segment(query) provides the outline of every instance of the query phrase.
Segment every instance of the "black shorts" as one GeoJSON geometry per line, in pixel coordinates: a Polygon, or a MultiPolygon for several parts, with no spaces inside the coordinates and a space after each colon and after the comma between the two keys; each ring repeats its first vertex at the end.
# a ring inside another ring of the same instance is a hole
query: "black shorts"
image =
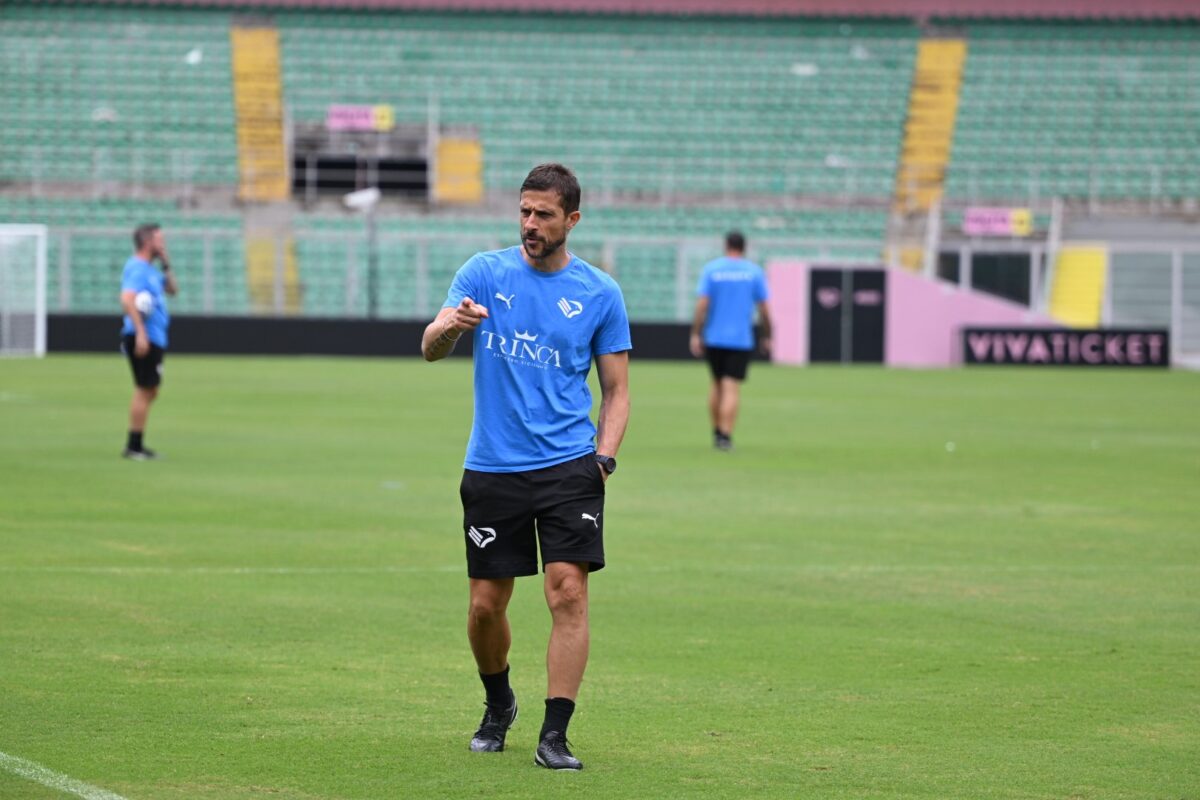
{"type": "Polygon", "coordinates": [[[135,385],[140,388],[154,388],[159,386],[161,382],[162,365],[166,351],[151,342],[149,351],[145,357],[139,358],[135,356],[135,335],[127,335],[122,337],[122,351],[127,355],[132,371],[135,385]]]}
{"type": "Polygon", "coordinates": [[[746,379],[749,364],[752,354],[751,350],[737,350],[721,348],[706,347],[706,355],[713,378],[718,380],[726,377],[741,381],[746,379]]]}
{"type": "Polygon", "coordinates": [[[507,578],[538,574],[538,547],[543,565],[553,562],[587,563],[591,572],[604,567],[603,532],[604,480],[592,453],[548,468],[512,473],[498,473],[464,470],[460,491],[464,512],[464,533],[469,577],[474,578],[507,578]]]}

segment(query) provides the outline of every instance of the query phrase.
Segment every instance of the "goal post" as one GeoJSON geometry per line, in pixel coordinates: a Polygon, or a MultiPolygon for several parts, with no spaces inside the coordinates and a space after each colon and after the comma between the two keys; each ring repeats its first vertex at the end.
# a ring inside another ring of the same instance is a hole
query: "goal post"
{"type": "Polygon", "coordinates": [[[39,224],[0,224],[0,356],[44,356],[46,351],[47,331],[47,226],[39,224]]]}

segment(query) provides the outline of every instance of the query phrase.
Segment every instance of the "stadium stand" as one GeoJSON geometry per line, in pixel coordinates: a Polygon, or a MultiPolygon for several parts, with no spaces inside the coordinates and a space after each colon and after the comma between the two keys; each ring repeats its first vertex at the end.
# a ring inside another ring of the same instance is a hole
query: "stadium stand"
{"type": "Polygon", "coordinates": [[[223,313],[243,314],[249,307],[241,240],[242,220],[237,214],[183,214],[172,205],[156,201],[118,199],[98,201],[78,199],[38,199],[0,195],[0,220],[36,219],[50,226],[52,232],[48,242],[48,296],[51,309],[76,312],[115,312],[123,264],[132,250],[131,235],[134,225],[143,221],[159,221],[170,233],[168,245],[175,263],[190,267],[178,270],[181,295],[171,302],[173,311],[184,313],[216,308],[223,313]],[[207,260],[204,248],[208,248],[207,261],[214,265],[210,276],[197,267],[207,260]]]}
{"type": "Polygon", "coordinates": [[[296,121],[320,121],[331,103],[392,103],[398,121],[424,122],[435,97],[441,123],[475,127],[483,143],[486,185],[494,187],[516,186],[533,163],[554,158],[573,165],[588,188],[663,194],[790,194],[887,197],[891,191],[918,31],[913,23],[864,21],[847,23],[806,20],[733,20],[501,15],[280,13],[275,16],[282,35],[285,98],[296,121]]]}
{"type": "MultiPolygon", "coordinates": [[[[876,259],[887,223],[882,207],[787,210],[761,199],[794,195],[886,198],[891,190],[916,42],[916,25],[897,21],[732,20],[500,15],[318,13],[277,9],[284,100],[294,120],[320,121],[331,103],[390,103],[399,122],[425,122],[434,95],[441,123],[477,129],[483,146],[486,185],[511,191],[537,160],[560,159],[576,168],[584,184],[587,223],[575,246],[582,256],[621,274],[635,317],[665,319],[679,315],[680,261],[695,270],[727,227],[743,227],[764,256],[773,240],[859,240],[849,258],[876,259]],[[527,53],[532,41],[563,68],[530,76],[527,53]],[[596,205],[613,192],[652,195],[663,202],[596,205]],[[684,254],[669,238],[705,240],[684,254]],[[737,61],[714,61],[712,53],[737,49],[737,61]]],[[[166,8],[143,14],[136,9],[88,5],[59,7],[24,3],[1,8],[2,96],[13,117],[0,150],[0,181],[80,184],[79,195],[104,195],[108,184],[238,186],[238,129],[230,39],[239,18],[227,10],[166,8]]],[[[78,312],[112,307],[111,284],[126,248],[124,230],[140,218],[156,218],[172,227],[203,226],[206,235],[173,235],[177,260],[196,262],[207,245],[213,273],[206,301],[184,286],[177,310],[218,308],[238,313],[264,309],[263,268],[233,206],[227,215],[184,214],[151,202],[8,199],[5,217],[46,221],[56,227],[50,263],[70,259],[65,269],[52,270],[51,295],[78,312]]],[[[380,312],[387,316],[422,315],[438,307],[424,281],[440,286],[472,252],[511,241],[514,222],[506,216],[396,213],[381,214],[380,312]],[[425,269],[417,276],[418,236],[442,238],[419,252],[425,269]]],[[[362,314],[366,284],[347,255],[361,240],[361,220],[299,214],[294,249],[302,314],[362,314]]]]}
{"type": "MultiPolygon", "coordinates": [[[[434,118],[456,145],[482,154],[482,204],[470,210],[388,201],[379,208],[378,310],[386,317],[423,317],[435,310],[452,271],[475,251],[514,242],[511,195],[531,165],[558,159],[576,168],[584,187],[585,222],[571,239],[576,252],[620,278],[634,319],[683,320],[695,273],[729,227],[747,231],[755,256],[863,261],[924,266],[933,251],[917,216],[941,198],[940,224],[959,231],[966,205],[1028,206],[1044,235],[1050,198],[1193,208],[1200,197],[1200,38],[1193,11],[1185,21],[1003,20],[1014,8],[921,1],[901,15],[850,18],[750,15],[745,4],[706,15],[597,14],[430,10],[437,2],[308,2],[147,2],[139,3],[0,3],[0,96],[7,122],[0,134],[0,220],[51,224],[51,298],[56,311],[113,311],[113,284],[134,222],[157,218],[170,228],[176,260],[205,267],[187,274],[175,311],[362,316],[367,308],[364,221],[319,202],[289,200],[287,122],[321,123],[332,104],[388,104],[398,124],[419,128],[434,118]]],[[[1134,273],[1106,272],[1051,253],[1048,304],[1067,321],[1159,319],[1163,298],[1136,290],[1134,273]]],[[[612,11],[606,0],[584,0],[573,8],[612,11]]],[[[1147,0],[1125,16],[1146,16],[1161,0],[1147,0]]]]}
{"type": "Polygon", "coordinates": [[[49,181],[100,184],[117,181],[138,184],[228,184],[236,181],[237,165],[230,69],[228,13],[164,8],[149,14],[137,9],[7,3],[0,7],[0,100],[5,110],[5,125],[0,130],[0,181],[49,181]]]}
{"type": "Polygon", "coordinates": [[[1157,197],[1172,199],[1200,197],[1200,171],[1195,168],[1200,152],[1200,40],[1196,24],[974,22],[965,26],[969,47],[946,189],[948,199],[981,201],[1061,197],[1144,200],[1157,197]]]}
{"type": "MultiPolygon", "coordinates": [[[[441,123],[476,128],[483,146],[486,186],[517,187],[532,163],[554,159],[573,165],[585,187],[585,204],[609,191],[681,199],[703,195],[845,195],[885,198],[890,192],[916,41],[916,26],[899,22],[729,21],[426,14],[385,17],[330,13],[278,13],[282,41],[285,98],[296,121],[321,121],[331,103],[392,103],[398,122],[425,120],[435,96],[441,123]],[[530,43],[555,70],[530,69],[530,43]],[[713,60],[714,51],[735,49],[737,61],[713,60]]],[[[587,223],[573,239],[577,252],[619,275],[635,319],[679,318],[679,248],[666,242],[619,245],[606,255],[598,239],[614,236],[711,237],[732,226],[779,237],[881,240],[887,219],[882,211],[759,212],[677,206],[617,207],[588,208],[587,223]]],[[[361,281],[346,300],[337,292],[312,290],[345,279],[345,248],[299,237],[297,252],[308,314],[362,306],[361,281]]],[[[430,217],[412,220],[381,220],[382,232],[480,235],[476,248],[442,248],[427,254],[431,264],[456,266],[477,249],[510,241],[513,223],[506,218],[430,217]]],[[[424,291],[403,292],[404,272],[381,276],[381,308],[428,313],[441,300],[424,291]]],[[[383,263],[415,259],[413,245],[396,244],[383,263]]],[[[712,252],[683,258],[697,269],[712,252]]],[[[856,252],[858,258],[878,258],[877,247],[856,252]]],[[[440,287],[448,276],[431,273],[430,280],[440,287]]]]}
{"type": "MultiPolygon", "coordinates": [[[[620,277],[632,314],[641,319],[677,319],[680,271],[685,270],[684,296],[690,294],[702,263],[718,254],[719,239],[712,233],[736,226],[748,232],[756,254],[820,257],[834,251],[840,258],[868,261],[878,257],[877,246],[887,221],[884,210],[820,209],[811,210],[694,208],[601,207],[588,210],[571,248],[580,256],[620,277]],[[692,245],[681,250],[679,236],[692,245]],[[606,250],[606,240],[620,243],[606,250]]],[[[136,221],[159,220],[169,231],[172,257],[180,268],[181,294],[171,305],[176,312],[248,313],[254,309],[253,295],[272,292],[254,284],[243,243],[243,220],[239,214],[184,213],[171,204],[145,200],[38,199],[0,195],[0,219],[39,219],[51,226],[48,293],[54,310],[84,312],[112,311],[121,268],[130,248],[129,233],[136,221]]],[[[517,220],[509,215],[386,215],[380,218],[380,256],[379,313],[388,318],[420,317],[436,311],[454,270],[477,251],[512,244],[517,220]]],[[[347,215],[307,215],[297,221],[294,256],[301,290],[300,313],[316,316],[362,316],[366,311],[365,240],[363,221],[347,215]]]]}

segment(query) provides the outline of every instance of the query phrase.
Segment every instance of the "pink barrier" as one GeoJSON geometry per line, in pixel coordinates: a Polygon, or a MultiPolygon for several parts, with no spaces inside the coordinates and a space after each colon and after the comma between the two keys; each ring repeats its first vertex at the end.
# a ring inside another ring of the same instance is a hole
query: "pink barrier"
{"type": "Polygon", "coordinates": [[[809,282],[808,265],[801,262],[772,262],[767,264],[767,279],[770,293],[768,303],[773,327],[772,350],[772,361],[783,364],[796,365],[806,364],[808,360],[808,311],[807,304],[809,282]]]}
{"type": "MultiPolygon", "coordinates": [[[[1007,328],[1016,327],[1060,328],[1057,321],[1012,302],[893,268],[886,273],[885,338],[885,364],[899,367],[945,367],[962,363],[961,329],[966,326],[1007,328]]],[[[813,266],[803,262],[778,261],[766,264],[770,295],[769,305],[774,329],[772,361],[780,364],[803,365],[809,362],[809,271],[813,266]]]]}
{"type": "Polygon", "coordinates": [[[960,329],[965,326],[1019,327],[1023,326],[1058,327],[1058,323],[1045,315],[1034,312],[1021,305],[975,291],[962,289],[952,284],[930,279],[901,270],[893,269],[888,272],[888,303],[885,323],[886,333],[886,363],[891,366],[912,367],[938,367],[962,363],[960,329]]]}

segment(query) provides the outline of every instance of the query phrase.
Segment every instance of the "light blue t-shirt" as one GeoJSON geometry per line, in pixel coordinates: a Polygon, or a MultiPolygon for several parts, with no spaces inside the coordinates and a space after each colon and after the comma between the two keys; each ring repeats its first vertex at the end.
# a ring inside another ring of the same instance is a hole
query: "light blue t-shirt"
{"type": "MultiPolygon", "coordinates": [[[[148,313],[142,313],[148,340],[160,348],[166,349],[168,342],[167,332],[170,321],[164,290],[164,277],[160,270],[134,255],[124,265],[121,291],[148,292],[152,299],[152,307],[148,313]]],[[[123,319],[122,335],[132,335],[136,333],[135,326],[129,316],[125,315],[123,319]]]]}
{"type": "Polygon", "coordinates": [[[592,452],[596,430],[590,416],[593,400],[586,380],[594,357],[632,349],[628,318],[620,288],[610,276],[574,256],[563,270],[545,274],[526,264],[519,247],[476,254],[459,269],[450,287],[444,307],[456,307],[465,296],[488,308],[489,315],[474,332],[474,418],[465,461],[467,469],[488,472],[517,472],[553,466],[592,452]]]}
{"type": "Polygon", "coordinates": [[[710,262],[704,266],[697,290],[697,295],[710,299],[703,334],[705,346],[736,350],[753,350],[755,345],[753,323],[756,304],[765,301],[769,295],[762,268],[746,259],[727,257],[721,257],[710,262]]]}

